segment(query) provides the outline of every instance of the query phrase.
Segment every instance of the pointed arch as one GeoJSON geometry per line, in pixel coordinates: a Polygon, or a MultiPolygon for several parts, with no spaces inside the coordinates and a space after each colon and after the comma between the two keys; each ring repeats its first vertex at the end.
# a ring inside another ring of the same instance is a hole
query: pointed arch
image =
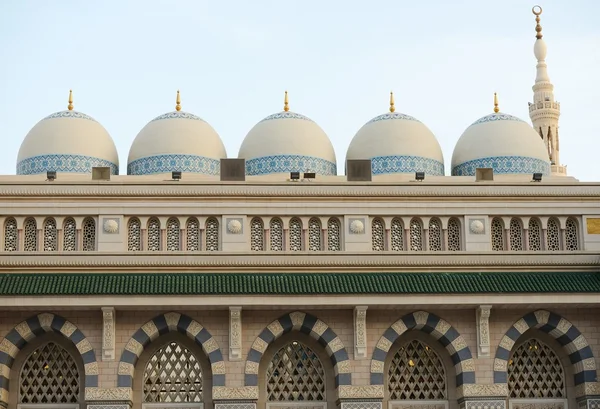
{"type": "Polygon", "coordinates": [[[284,334],[294,330],[296,330],[309,335],[325,348],[326,352],[330,359],[336,373],[335,380],[336,386],[345,385],[351,385],[351,377],[349,356],[343,343],[337,335],[327,324],[310,314],[298,311],[284,315],[265,327],[255,340],[248,354],[245,366],[245,386],[258,386],[258,370],[261,359],[268,346],[284,334]]]}
{"type": "Polygon", "coordinates": [[[417,311],[404,316],[389,327],[380,338],[373,352],[371,363],[371,385],[384,385],[384,364],[387,355],[394,342],[405,332],[411,330],[419,330],[428,333],[446,349],[455,365],[456,371],[456,386],[458,387],[464,384],[475,384],[476,380],[473,356],[466,342],[459,332],[447,322],[434,314],[423,311],[417,311]]]}
{"type": "MultiPolygon", "coordinates": [[[[48,332],[54,332],[62,335],[74,344],[81,357],[84,366],[85,388],[91,388],[98,387],[98,364],[95,353],[90,342],[81,331],[71,322],[57,315],[49,313],[41,313],[23,321],[10,330],[1,342],[0,355],[0,365],[4,365],[10,370],[19,352],[32,340],[37,337],[42,336],[48,332]]],[[[8,398],[9,390],[9,379],[0,374],[0,396],[8,398]]],[[[6,404],[9,402],[2,402],[6,404]]]]}
{"type": "Polygon", "coordinates": [[[127,343],[120,359],[118,370],[117,387],[132,388],[135,366],[139,358],[146,347],[161,335],[171,332],[178,332],[186,335],[202,348],[209,360],[211,367],[213,387],[218,386],[225,386],[225,367],[222,352],[217,342],[210,332],[199,323],[186,315],[174,312],[170,312],[156,317],[146,323],[134,333],[127,343]]]}
{"type": "Polygon", "coordinates": [[[573,324],[561,316],[546,310],[538,310],[527,314],[514,323],[501,340],[496,352],[494,363],[494,383],[507,383],[507,370],[510,353],[518,339],[529,329],[535,328],[552,336],[565,350],[573,367],[575,386],[588,382],[595,382],[596,376],[596,364],[592,350],[584,336],[573,324]]]}

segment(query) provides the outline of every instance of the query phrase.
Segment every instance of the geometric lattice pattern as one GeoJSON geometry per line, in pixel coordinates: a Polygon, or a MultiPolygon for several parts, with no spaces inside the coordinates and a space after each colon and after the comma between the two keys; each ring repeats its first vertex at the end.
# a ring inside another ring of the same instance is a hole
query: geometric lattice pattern
{"type": "Polygon", "coordinates": [[[418,340],[413,340],[400,347],[393,357],[388,372],[388,388],[390,400],[439,400],[446,399],[446,378],[443,364],[436,352],[424,343],[418,340]]]}
{"type": "Polygon", "coordinates": [[[382,220],[378,218],[372,220],[372,230],[371,234],[372,244],[372,251],[385,251],[385,229],[384,224],[382,220]]]}
{"type": "Polygon", "coordinates": [[[341,251],[341,225],[340,221],[336,218],[331,218],[328,220],[327,237],[328,245],[327,247],[328,251],[341,251]]]}
{"type": "Polygon", "coordinates": [[[18,234],[17,223],[14,218],[9,218],[5,221],[4,230],[4,251],[17,251],[18,247],[18,234]]]}
{"type": "Polygon", "coordinates": [[[428,251],[442,251],[442,226],[440,220],[436,218],[432,218],[429,223],[429,236],[428,251]]]}
{"type": "Polygon", "coordinates": [[[393,218],[390,231],[391,235],[391,251],[400,251],[404,250],[404,227],[401,220],[397,218],[393,218]]]}
{"type": "Polygon", "coordinates": [[[477,159],[465,162],[456,166],[452,170],[452,176],[475,176],[476,168],[492,168],[495,174],[524,174],[541,173],[546,176],[550,174],[550,162],[533,157],[511,156],[499,156],[497,157],[489,157],[477,159]]]}
{"type": "Polygon", "coordinates": [[[198,251],[201,249],[200,238],[200,227],[198,219],[192,217],[187,219],[186,226],[186,247],[187,251],[198,251]]]}
{"type": "Polygon", "coordinates": [[[201,368],[197,358],[190,350],[175,342],[171,342],[159,348],[149,360],[144,371],[143,384],[143,403],[185,403],[202,402],[203,381],[201,368]]]}
{"type": "Polygon", "coordinates": [[[220,159],[211,158],[202,156],[185,154],[165,154],[146,157],[134,160],[127,165],[127,175],[144,175],[168,173],[174,171],[211,175],[220,175],[220,159]]]}
{"type": "Polygon", "coordinates": [[[100,158],[82,155],[60,154],[50,154],[48,155],[43,155],[27,158],[17,163],[17,175],[25,175],[42,174],[48,171],[53,171],[67,173],[72,173],[91,174],[93,167],[109,167],[111,175],[118,175],[119,168],[118,165],[107,160],[100,158]]]}
{"type": "Polygon", "coordinates": [[[270,233],[270,251],[283,251],[283,224],[280,218],[273,218],[270,222],[269,235],[270,233]]]}
{"type": "Polygon", "coordinates": [[[128,251],[142,251],[141,225],[141,221],[137,218],[131,218],[128,223],[128,251]]]}
{"type": "Polygon", "coordinates": [[[276,113],[267,116],[258,123],[272,120],[285,119],[298,119],[313,122],[311,119],[301,114],[296,113],[288,111],[284,111],[276,113]]]}
{"type": "Polygon", "coordinates": [[[575,251],[579,249],[579,244],[577,224],[573,219],[569,218],[566,222],[565,231],[565,249],[569,251],[575,251]]]}
{"type": "Polygon", "coordinates": [[[148,220],[147,229],[147,242],[148,240],[147,249],[150,251],[161,251],[161,227],[159,219],[155,217],[153,217],[148,220]]]}
{"type": "Polygon", "coordinates": [[[307,346],[297,341],[292,341],[276,352],[269,364],[266,373],[266,388],[268,401],[321,401],[325,400],[326,387],[325,382],[325,371],[317,355],[307,346]]]}
{"type": "Polygon", "coordinates": [[[169,218],[167,221],[166,231],[167,251],[181,251],[181,240],[180,223],[177,218],[169,218]]]}
{"type": "Polygon", "coordinates": [[[77,248],[77,236],[76,223],[73,218],[66,218],[63,224],[63,251],[75,251],[77,248]]]}
{"type": "Polygon", "coordinates": [[[401,155],[391,155],[389,156],[379,156],[371,158],[372,166],[372,174],[377,175],[388,174],[405,173],[424,172],[428,175],[433,176],[444,176],[444,164],[434,159],[419,156],[401,155]]]}
{"type": "Polygon", "coordinates": [[[34,218],[29,218],[25,220],[24,227],[24,251],[37,251],[38,247],[38,241],[37,226],[36,222],[34,218]]]}
{"type": "Polygon", "coordinates": [[[94,251],[96,248],[96,224],[93,218],[87,217],[89,218],[84,219],[82,226],[82,247],[83,251],[94,251]]]}
{"type": "Polygon", "coordinates": [[[513,251],[519,251],[524,250],[523,242],[524,240],[524,234],[522,226],[519,220],[513,217],[510,222],[510,226],[509,230],[510,236],[510,249],[513,251]]]}
{"type": "Polygon", "coordinates": [[[499,218],[493,218],[491,225],[491,242],[493,251],[502,251],[505,249],[504,229],[502,222],[499,218]]]}
{"type": "Polygon", "coordinates": [[[560,229],[559,224],[557,220],[552,218],[547,221],[546,242],[547,250],[552,251],[560,251],[561,247],[560,234],[560,229]]]}
{"type": "Polygon", "coordinates": [[[261,218],[256,217],[251,220],[251,235],[250,239],[251,243],[251,251],[264,251],[264,226],[263,222],[261,218]]]}
{"type": "Polygon", "coordinates": [[[420,123],[420,121],[413,117],[409,115],[401,113],[394,112],[392,113],[388,113],[382,114],[374,118],[367,122],[367,124],[369,124],[382,121],[393,120],[404,120],[418,122],[420,123]]]}
{"type": "Polygon", "coordinates": [[[461,251],[461,242],[460,225],[457,219],[453,218],[449,220],[448,225],[447,233],[448,249],[450,251],[461,251]]]}
{"type": "Polygon", "coordinates": [[[205,246],[206,251],[218,251],[220,242],[219,235],[219,223],[217,219],[212,217],[207,219],[205,225],[205,231],[206,237],[205,242],[205,246]]]}
{"type": "Polygon", "coordinates": [[[289,245],[291,251],[302,251],[302,233],[303,235],[302,222],[297,218],[292,218],[289,223],[289,245]]]}
{"type": "Polygon", "coordinates": [[[506,121],[525,122],[519,118],[509,114],[501,113],[492,113],[477,120],[471,124],[471,126],[483,123],[493,122],[500,121],[506,121]]]}
{"type": "Polygon", "coordinates": [[[56,222],[54,218],[49,218],[44,221],[43,234],[43,251],[58,251],[58,232],[56,222]]]}
{"type": "Polygon", "coordinates": [[[309,251],[320,251],[322,248],[322,229],[320,220],[317,218],[311,218],[309,221],[308,236],[309,234],[309,251]]]}
{"type": "Polygon", "coordinates": [[[246,160],[246,175],[260,175],[278,173],[301,172],[314,172],[318,175],[330,176],[338,174],[336,164],[325,159],[311,156],[299,155],[272,155],[246,160]]]}
{"type": "Polygon", "coordinates": [[[530,339],[517,348],[513,353],[511,358],[508,363],[508,377],[509,397],[521,399],[536,398],[562,398],[566,397],[565,390],[565,380],[563,368],[557,355],[551,348],[535,339],[530,339]]]}
{"type": "Polygon", "coordinates": [[[49,342],[36,349],[27,359],[21,369],[19,380],[19,404],[45,404],[78,403],[80,391],[80,379],[76,363],[72,356],[63,348],[53,342],[49,342]]]}
{"type": "Polygon", "coordinates": [[[534,218],[530,218],[529,225],[528,250],[533,251],[541,251],[542,247],[542,243],[541,239],[542,235],[541,230],[541,226],[538,220],[534,218]]]}
{"type": "Polygon", "coordinates": [[[420,219],[414,218],[410,222],[410,231],[409,229],[410,237],[410,251],[423,251],[423,227],[420,219]]]}

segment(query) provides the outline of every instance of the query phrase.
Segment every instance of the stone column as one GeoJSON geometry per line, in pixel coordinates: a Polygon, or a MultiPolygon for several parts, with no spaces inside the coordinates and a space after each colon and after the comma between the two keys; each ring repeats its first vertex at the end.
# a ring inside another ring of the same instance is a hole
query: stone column
{"type": "Polygon", "coordinates": [[[103,315],[103,326],[102,349],[102,361],[111,361],[115,360],[115,311],[114,307],[103,307],[101,308],[103,315]]]}
{"type": "Polygon", "coordinates": [[[241,307],[237,306],[232,306],[228,308],[230,313],[229,330],[229,361],[238,361],[242,359],[242,336],[241,307]]]}
{"type": "Polygon", "coordinates": [[[367,358],[367,343],[366,320],[366,316],[367,306],[356,306],[354,310],[354,334],[355,344],[354,359],[360,359],[367,358]]]}
{"type": "Polygon", "coordinates": [[[489,321],[490,313],[492,306],[490,305],[482,305],[478,307],[476,315],[477,338],[478,348],[478,358],[490,358],[490,344],[489,321]]]}

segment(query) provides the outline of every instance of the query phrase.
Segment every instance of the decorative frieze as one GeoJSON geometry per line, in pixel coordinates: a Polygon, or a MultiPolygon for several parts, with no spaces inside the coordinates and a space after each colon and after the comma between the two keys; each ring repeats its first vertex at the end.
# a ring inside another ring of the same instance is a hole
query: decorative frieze
{"type": "Polygon", "coordinates": [[[491,305],[482,305],[478,307],[476,314],[477,335],[478,351],[478,358],[485,358],[490,357],[490,343],[489,320],[491,309],[491,305]]]}
{"type": "Polygon", "coordinates": [[[114,307],[102,307],[103,321],[102,353],[102,361],[113,361],[115,358],[115,311],[114,307]]]}
{"type": "Polygon", "coordinates": [[[448,401],[419,401],[410,400],[406,401],[393,401],[389,404],[390,409],[447,409],[448,405],[448,401]]]}
{"type": "Polygon", "coordinates": [[[468,398],[472,397],[479,398],[487,398],[508,397],[508,385],[505,383],[497,383],[495,384],[464,384],[458,387],[457,388],[457,398],[468,398]]]}
{"type": "Polygon", "coordinates": [[[233,307],[229,307],[230,316],[229,329],[229,361],[238,361],[242,359],[242,334],[241,307],[237,306],[233,307]]]}
{"type": "Polygon", "coordinates": [[[215,409],[256,409],[256,403],[252,402],[218,402],[220,403],[215,403],[215,409]]]}
{"type": "Polygon", "coordinates": [[[384,395],[384,389],[383,385],[365,385],[361,386],[343,385],[338,386],[338,399],[383,399],[384,395]]]}
{"type": "Polygon", "coordinates": [[[85,401],[132,401],[132,389],[127,387],[106,388],[92,387],[85,387],[85,401]]]}
{"type": "Polygon", "coordinates": [[[340,402],[339,408],[342,409],[383,409],[383,405],[381,401],[358,401],[352,400],[354,401],[349,401],[345,402],[345,401],[340,402]]]}
{"type": "Polygon", "coordinates": [[[132,407],[128,404],[89,404],[88,406],[87,404],[87,409],[129,409],[132,407]]]}
{"type": "Polygon", "coordinates": [[[212,390],[213,400],[258,400],[258,387],[256,386],[232,387],[220,386],[213,386],[212,390]]]}
{"type": "Polygon", "coordinates": [[[506,400],[464,400],[460,405],[460,409],[506,409],[506,400]]]}
{"type": "Polygon", "coordinates": [[[354,328],[355,350],[355,359],[360,359],[367,358],[367,341],[366,318],[367,306],[356,306],[354,310],[354,328]]]}
{"type": "Polygon", "coordinates": [[[568,406],[566,400],[548,400],[540,399],[516,400],[512,399],[514,400],[509,400],[509,409],[564,409],[568,406]]]}

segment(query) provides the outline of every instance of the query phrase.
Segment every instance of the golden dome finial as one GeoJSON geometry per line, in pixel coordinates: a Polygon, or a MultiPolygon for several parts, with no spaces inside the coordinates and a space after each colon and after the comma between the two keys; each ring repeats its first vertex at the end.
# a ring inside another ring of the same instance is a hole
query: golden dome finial
{"type": "Polygon", "coordinates": [[[288,91],[285,91],[284,104],[284,111],[286,112],[290,111],[289,110],[288,91]]]}
{"type": "Polygon", "coordinates": [[[498,113],[500,111],[499,106],[497,93],[494,93],[494,113],[498,113]]]}
{"type": "Polygon", "coordinates": [[[181,109],[181,103],[180,92],[181,91],[177,90],[176,105],[175,109],[177,110],[175,111],[180,111],[181,109]]]}
{"type": "Polygon", "coordinates": [[[541,39],[543,37],[542,32],[542,28],[540,24],[540,15],[542,14],[542,10],[541,6],[537,5],[532,8],[533,13],[536,17],[536,28],[535,26],[536,33],[536,37],[537,39],[541,39]]]}
{"type": "Polygon", "coordinates": [[[394,111],[395,113],[395,105],[393,92],[390,92],[390,104],[389,111],[393,113],[394,111]]]}
{"type": "Polygon", "coordinates": [[[74,109],[72,93],[72,90],[69,91],[68,110],[72,110],[74,109]]]}

